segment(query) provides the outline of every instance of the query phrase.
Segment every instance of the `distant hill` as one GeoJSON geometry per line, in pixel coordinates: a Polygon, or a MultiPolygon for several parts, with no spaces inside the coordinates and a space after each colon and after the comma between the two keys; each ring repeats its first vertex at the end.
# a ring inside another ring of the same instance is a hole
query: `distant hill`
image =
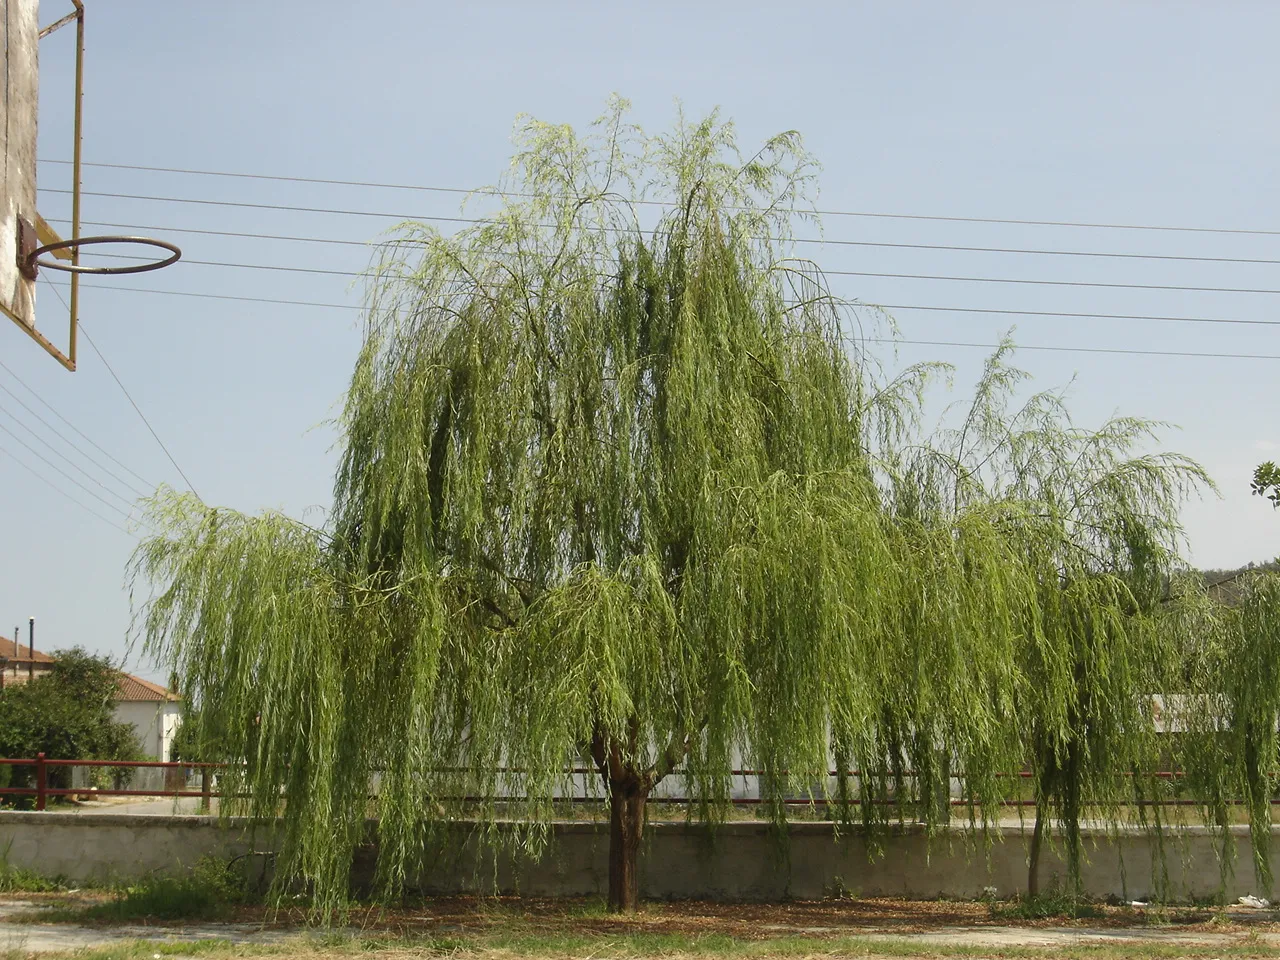
{"type": "Polygon", "coordinates": [[[1251,562],[1241,567],[1230,569],[1224,569],[1214,568],[1201,570],[1200,573],[1206,585],[1211,586],[1217,583],[1233,579],[1244,573],[1255,570],[1264,571],[1280,571],[1280,559],[1257,563],[1251,562]]]}

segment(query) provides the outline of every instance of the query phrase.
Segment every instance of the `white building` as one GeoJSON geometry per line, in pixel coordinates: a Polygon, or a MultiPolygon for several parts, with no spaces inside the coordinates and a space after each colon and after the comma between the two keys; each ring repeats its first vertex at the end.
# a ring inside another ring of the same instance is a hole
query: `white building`
{"type": "Polygon", "coordinates": [[[118,692],[113,708],[115,719],[129,724],[134,728],[145,759],[168,761],[171,756],[172,741],[181,722],[181,702],[179,697],[163,687],[129,674],[122,673],[119,678],[118,692]]]}

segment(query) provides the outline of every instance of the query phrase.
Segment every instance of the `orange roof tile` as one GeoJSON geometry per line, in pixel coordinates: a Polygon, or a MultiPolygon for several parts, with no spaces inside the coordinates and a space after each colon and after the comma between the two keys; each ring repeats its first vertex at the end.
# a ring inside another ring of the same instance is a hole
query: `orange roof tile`
{"type": "Polygon", "coordinates": [[[29,662],[32,658],[37,663],[52,664],[53,658],[38,649],[34,651],[34,657],[29,657],[27,645],[21,642],[18,643],[16,653],[14,641],[11,639],[0,637],[0,656],[5,656],[12,661],[17,660],[24,663],[29,662]]]}
{"type": "Polygon", "coordinates": [[[117,702],[179,702],[181,698],[164,687],[130,674],[121,673],[118,684],[117,702]]]}

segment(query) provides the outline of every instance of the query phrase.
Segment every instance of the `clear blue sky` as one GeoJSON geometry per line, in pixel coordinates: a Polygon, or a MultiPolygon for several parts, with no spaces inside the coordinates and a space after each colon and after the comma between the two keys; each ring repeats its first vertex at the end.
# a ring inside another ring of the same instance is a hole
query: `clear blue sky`
{"type": "MultiPolygon", "coordinates": [[[[822,207],[854,211],[1280,230],[1280,73],[1274,61],[1280,6],[1266,3],[905,4],[583,3],[190,3],[88,0],[84,156],[90,161],[469,188],[501,174],[516,113],[584,125],[615,91],[632,99],[638,123],[656,129],[672,122],[676,97],[697,115],[717,105],[737,121],[744,144],[796,127],[824,164],[822,207]]],[[[356,311],[133,293],[123,287],[356,304],[360,295],[343,276],[201,266],[195,259],[356,271],[369,259],[361,247],[182,234],[178,228],[370,240],[395,220],[85,197],[85,220],[142,225],[181,244],[189,261],[161,273],[85,285],[83,323],[205,500],[248,510],[276,506],[295,514],[330,502],[334,433],[325,423],[342,394],[358,343],[356,311]]],[[[1280,361],[1025,352],[1018,359],[1042,387],[1075,381],[1072,407],[1083,424],[1121,411],[1173,422],[1166,444],[1200,459],[1223,488],[1223,498],[1190,505],[1185,516],[1195,563],[1228,566],[1280,553],[1280,517],[1247,491],[1252,465],[1280,453],[1280,361]]],[[[0,456],[4,546],[0,559],[0,630],[38,616],[37,645],[123,653],[130,606],[121,582],[133,541],[0,456]]],[[[814,254],[830,270],[1280,289],[1275,265],[1103,259],[826,246],[814,254]]],[[[837,277],[837,292],[876,303],[1276,320],[1280,296],[837,277]]],[[[1280,260],[1280,237],[828,218],[827,238],[1280,260]]],[[[14,327],[0,327],[0,359],[72,423],[149,482],[183,484],[87,344],[79,372],[67,375],[14,327]]],[[[85,190],[435,215],[457,213],[452,195],[87,168],[85,190]]],[[[1022,317],[1015,336],[1026,344],[1280,355],[1280,327],[1022,317]]],[[[71,30],[42,41],[41,158],[69,158],[71,30]]],[[[1014,318],[895,310],[907,339],[992,342],[1014,318]]],[[[958,394],[974,380],[983,350],[906,346],[883,354],[890,369],[928,358],[956,362],[958,394]]],[[[0,443],[102,514],[114,515],[0,433],[0,443]]],[[[52,336],[65,335],[65,310],[41,283],[39,319],[52,336]]],[[[69,168],[43,163],[41,187],[66,188],[69,168]]],[[[42,194],[45,217],[66,216],[65,195],[42,194]]],[[[61,450],[125,498],[133,495],[63,446],[61,450]]],[[[14,392],[73,438],[24,388],[4,379],[14,392]]],[[[0,407],[49,435],[3,392],[0,407]]],[[[1,413],[0,421],[62,467],[67,467],[1,413]]],[[[45,0],[42,22],[61,16],[62,3],[45,0]]],[[[93,492],[124,505],[73,470],[93,492]]]]}

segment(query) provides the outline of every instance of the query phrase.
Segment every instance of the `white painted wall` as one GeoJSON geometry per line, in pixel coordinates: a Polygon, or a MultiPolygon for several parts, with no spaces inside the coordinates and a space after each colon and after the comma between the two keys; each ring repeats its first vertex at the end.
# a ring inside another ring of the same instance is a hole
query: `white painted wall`
{"type": "Polygon", "coordinates": [[[172,741],[181,722],[181,704],[173,702],[118,701],[114,708],[115,719],[133,726],[142,748],[144,758],[155,760],[169,760],[172,741]]]}

